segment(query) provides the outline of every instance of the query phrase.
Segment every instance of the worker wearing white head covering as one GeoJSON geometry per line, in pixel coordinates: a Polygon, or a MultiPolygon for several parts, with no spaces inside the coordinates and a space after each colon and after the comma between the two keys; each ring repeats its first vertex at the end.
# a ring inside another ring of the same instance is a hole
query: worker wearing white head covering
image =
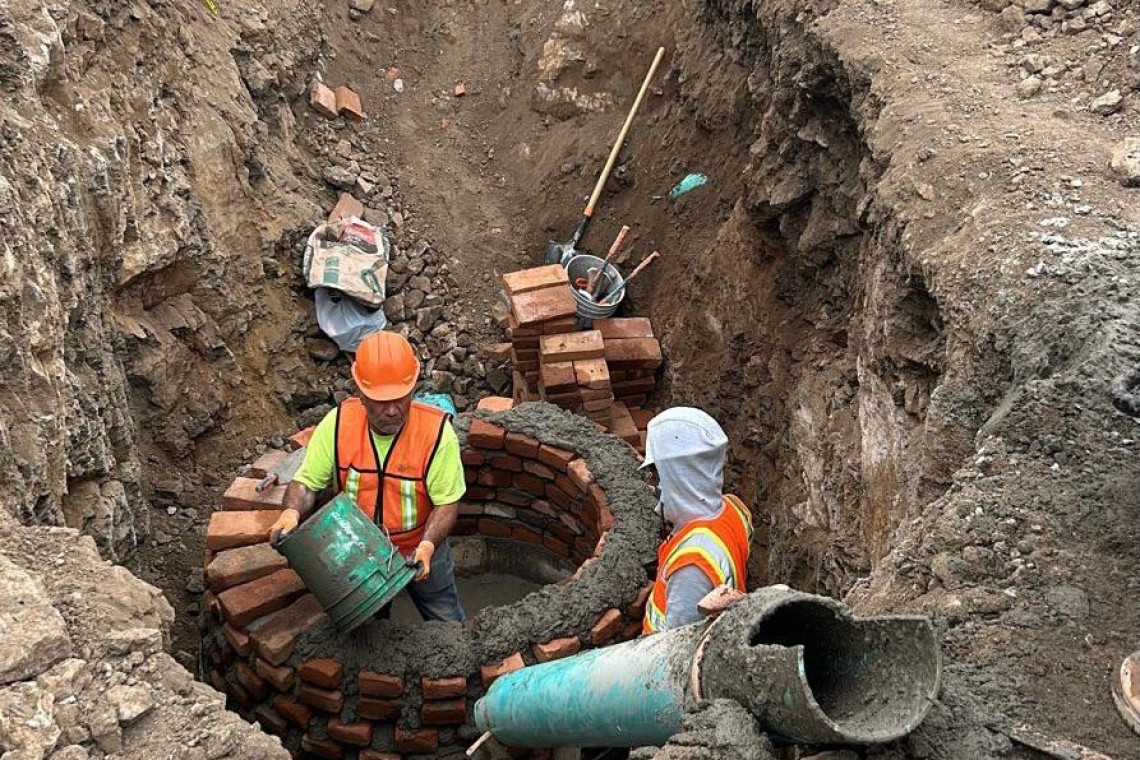
{"type": "Polygon", "coordinates": [[[678,407],[663,412],[650,421],[647,432],[646,455],[642,468],[655,466],[660,488],[658,511],[673,530],[659,551],[657,579],[647,607],[643,630],[648,633],[669,629],[699,621],[701,616],[696,604],[716,586],[724,584],[743,590],[752,527],[750,513],[739,499],[723,494],[723,476],[728,440],[720,425],[708,414],[696,408],[678,407]]]}

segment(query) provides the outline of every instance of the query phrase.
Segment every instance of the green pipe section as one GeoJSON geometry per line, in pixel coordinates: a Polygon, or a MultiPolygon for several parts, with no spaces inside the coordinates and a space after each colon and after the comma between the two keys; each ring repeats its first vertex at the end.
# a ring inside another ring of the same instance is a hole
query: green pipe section
{"type": "Polygon", "coordinates": [[[684,627],[547,664],[525,668],[499,678],[475,708],[475,724],[503,744],[515,747],[618,747],[661,746],[680,729],[683,711],[698,700],[733,699],[750,711],[773,738],[804,744],[876,744],[900,739],[922,723],[940,688],[941,666],[937,640],[928,619],[912,615],[858,619],[837,601],[776,586],[759,590],[711,622],[684,627]]]}
{"type": "Polygon", "coordinates": [[[647,637],[606,648],[592,650],[570,658],[530,667],[500,677],[475,707],[475,721],[481,731],[490,731],[500,743],[513,747],[596,746],[659,746],[680,729],[689,670],[683,654],[694,647],[700,628],[691,627],[673,634],[647,637]]]}

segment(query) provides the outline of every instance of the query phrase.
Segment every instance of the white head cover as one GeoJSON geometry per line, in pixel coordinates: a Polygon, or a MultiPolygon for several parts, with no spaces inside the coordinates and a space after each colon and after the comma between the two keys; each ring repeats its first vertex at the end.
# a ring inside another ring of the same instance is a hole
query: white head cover
{"type": "Polygon", "coordinates": [[[712,518],[722,507],[723,472],[728,441],[724,431],[710,415],[696,408],[676,407],[662,412],[650,421],[647,432],[646,455],[642,468],[656,464],[661,488],[660,512],[666,521],[678,527],[694,520],[712,518]]]}

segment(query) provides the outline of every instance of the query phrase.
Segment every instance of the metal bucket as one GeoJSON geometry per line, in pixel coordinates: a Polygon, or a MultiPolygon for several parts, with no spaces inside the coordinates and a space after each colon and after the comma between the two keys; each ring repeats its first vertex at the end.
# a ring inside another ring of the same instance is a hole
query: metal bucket
{"type": "Polygon", "coordinates": [[[339,631],[347,633],[367,621],[404,589],[415,575],[415,568],[407,566],[403,557],[382,530],[367,518],[350,498],[341,493],[293,531],[274,544],[320,602],[339,631]]]}
{"type": "MultiPolygon", "coordinates": [[[[611,317],[617,310],[626,294],[623,277],[618,269],[612,264],[606,264],[604,270],[600,276],[601,282],[599,292],[603,298],[616,284],[620,287],[608,305],[600,305],[584,292],[572,287],[572,291],[577,305],[577,312],[581,326],[587,328],[591,326],[593,320],[611,317]]],[[[572,257],[565,267],[571,284],[580,278],[589,279],[589,270],[602,268],[605,259],[595,256],[582,254],[572,257]]]]}

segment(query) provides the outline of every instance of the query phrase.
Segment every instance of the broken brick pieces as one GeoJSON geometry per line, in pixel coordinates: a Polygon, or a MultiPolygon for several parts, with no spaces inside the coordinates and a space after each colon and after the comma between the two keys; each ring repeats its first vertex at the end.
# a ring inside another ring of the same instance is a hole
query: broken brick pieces
{"type": "Polygon", "coordinates": [[[354,91],[346,86],[341,85],[334,90],[336,108],[338,113],[353,121],[362,121],[365,117],[362,107],[359,95],[354,91]]]}
{"type": "Polygon", "coordinates": [[[343,116],[353,121],[362,121],[365,117],[359,95],[353,90],[346,86],[338,86],[334,91],[320,81],[314,81],[310,89],[310,107],[315,111],[326,118],[333,119],[343,116]]]}
{"type": "Polygon", "coordinates": [[[327,221],[329,225],[348,217],[363,218],[365,211],[362,203],[349,193],[342,193],[337,203],[328,216],[327,221]]]}

